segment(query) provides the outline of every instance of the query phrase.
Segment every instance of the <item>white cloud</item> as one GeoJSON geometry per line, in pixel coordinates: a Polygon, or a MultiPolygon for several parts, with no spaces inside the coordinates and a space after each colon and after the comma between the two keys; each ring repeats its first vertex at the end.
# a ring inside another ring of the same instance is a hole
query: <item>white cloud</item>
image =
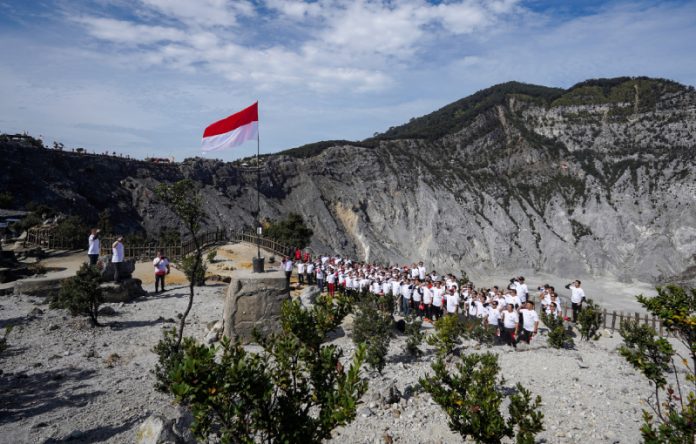
{"type": "Polygon", "coordinates": [[[173,41],[182,41],[188,38],[187,34],[183,31],[176,28],[138,24],[122,20],[87,16],[74,19],[74,21],[82,25],[86,28],[90,35],[99,39],[113,43],[129,45],[145,45],[162,42],[173,41]]]}
{"type": "Polygon", "coordinates": [[[141,0],[144,5],[157,11],[164,15],[181,21],[185,23],[207,26],[225,26],[227,27],[237,25],[237,16],[249,16],[254,14],[254,6],[249,2],[245,0],[141,0]]]}

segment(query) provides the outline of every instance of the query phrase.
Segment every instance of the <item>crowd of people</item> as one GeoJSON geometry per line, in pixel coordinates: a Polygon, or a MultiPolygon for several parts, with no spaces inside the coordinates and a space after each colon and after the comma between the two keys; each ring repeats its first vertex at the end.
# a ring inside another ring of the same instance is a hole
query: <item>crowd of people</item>
{"type": "MultiPolygon", "coordinates": [[[[354,261],[339,255],[331,257],[326,255],[314,258],[308,253],[297,249],[293,257],[285,257],[281,263],[289,286],[293,271],[297,274],[299,285],[317,285],[322,293],[327,292],[332,298],[337,292],[349,295],[369,293],[382,297],[393,297],[399,315],[405,316],[416,316],[426,323],[433,322],[444,316],[455,315],[478,319],[502,342],[514,347],[521,341],[529,343],[538,332],[539,318],[538,310],[552,316],[563,317],[563,302],[553,286],[547,284],[536,289],[536,296],[532,295],[523,276],[511,278],[508,285],[489,288],[477,288],[473,283],[450,274],[440,274],[436,270],[428,271],[423,262],[403,266],[393,265],[387,266],[354,261]]],[[[576,322],[585,297],[580,281],[576,280],[565,287],[570,289],[573,314],[572,322],[576,322]]]]}

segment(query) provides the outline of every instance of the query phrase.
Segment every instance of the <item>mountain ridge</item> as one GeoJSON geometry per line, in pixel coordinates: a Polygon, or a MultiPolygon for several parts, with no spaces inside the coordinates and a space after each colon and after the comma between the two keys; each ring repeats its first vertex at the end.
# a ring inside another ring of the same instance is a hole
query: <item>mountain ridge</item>
{"type": "MultiPolygon", "coordinates": [[[[363,142],[326,141],[263,157],[261,177],[261,217],[278,218],[291,211],[302,214],[315,231],[313,248],[323,251],[334,251],[371,261],[402,262],[425,259],[438,268],[484,272],[526,269],[573,275],[611,275],[623,279],[662,280],[696,265],[696,168],[694,164],[696,120],[696,94],[692,88],[666,80],[639,77],[589,80],[564,90],[508,82],[482,91],[363,142]]],[[[43,190],[77,199],[81,207],[98,209],[113,200],[123,217],[115,223],[120,230],[142,230],[151,234],[172,225],[172,214],[158,202],[152,191],[159,182],[191,177],[200,185],[211,227],[250,227],[255,225],[256,174],[231,163],[194,159],[159,170],[145,164],[119,169],[102,159],[91,164],[109,186],[97,187],[108,199],[90,195],[90,191],[73,172],[42,171],[33,173],[7,155],[11,167],[2,173],[36,191],[43,190]]]]}

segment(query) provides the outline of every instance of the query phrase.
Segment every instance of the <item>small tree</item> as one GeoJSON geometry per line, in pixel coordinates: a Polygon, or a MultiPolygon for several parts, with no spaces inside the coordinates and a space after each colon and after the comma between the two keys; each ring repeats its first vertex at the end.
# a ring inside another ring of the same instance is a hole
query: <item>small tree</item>
{"type": "Polygon", "coordinates": [[[419,348],[424,339],[425,335],[421,328],[422,326],[422,321],[416,317],[410,316],[406,319],[405,332],[407,336],[405,350],[411,355],[415,357],[422,355],[423,351],[419,348]]]}
{"type": "Polygon", "coordinates": [[[561,316],[549,315],[542,311],[541,315],[541,319],[544,324],[549,329],[548,338],[548,343],[551,347],[558,348],[574,348],[574,342],[565,327],[561,316]]]}
{"type": "Polygon", "coordinates": [[[647,310],[658,317],[667,330],[685,345],[690,354],[691,365],[686,357],[679,355],[667,339],[656,337],[656,333],[652,327],[632,321],[622,323],[620,332],[624,340],[624,344],[618,352],[635,368],[644,374],[654,388],[654,397],[645,401],[653,412],[643,411],[643,422],[641,433],[646,443],[692,443],[696,441],[696,354],[696,289],[687,290],[675,285],[657,289],[658,295],[651,298],[640,295],[636,298],[647,310]],[[686,380],[688,384],[682,385],[674,356],[681,358],[681,363],[686,369],[686,380]],[[667,380],[667,373],[672,373],[676,384],[676,389],[667,380]]]}
{"type": "Polygon", "coordinates": [[[88,316],[94,326],[99,326],[98,317],[99,306],[103,302],[102,291],[100,287],[101,277],[101,273],[96,267],[83,264],[78,271],[76,276],[69,278],[62,282],[58,296],[51,301],[50,308],[61,308],[68,309],[73,316],[82,315],[88,316]]]}
{"type": "Polygon", "coordinates": [[[310,243],[313,231],[305,225],[303,217],[295,213],[289,213],[286,219],[271,223],[266,229],[266,235],[271,238],[279,242],[288,246],[294,246],[298,248],[304,248],[310,243]]]}
{"type": "Polygon", "coordinates": [[[0,356],[1,356],[3,352],[7,350],[8,346],[8,344],[7,339],[13,328],[12,324],[7,326],[5,327],[5,331],[4,335],[0,340],[0,356]]]}
{"type": "Polygon", "coordinates": [[[598,333],[602,320],[602,313],[600,307],[594,303],[592,299],[587,299],[582,309],[578,315],[578,328],[581,334],[581,339],[588,340],[591,338],[596,340],[602,335],[598,333]]]}
{"type": "Polygon", "coordinates": [[[428,344],[436,347],[438,356],[443,357],[447,356],[453,353],[458,345],[460,345],[461,337],[464,332],[464,327],[462,321],[456,316],[446,316],[435,321],[435,333],[427,337],[428,344]]]}
{"type": "Polygon", "coordinates": [[[422,386],[444,410],[449,417],[449,426],[452,430],[461,434],[464,438],[470,437],[478,443],[500,443],[503,439],[516,437],[516,443],[534,443],[534,437],[543,429],[543,415],[540,411],[541,399],[538,395],[533,401],[531,393],[520,384],[516,384],[516,392],[511,394],[502,388],[505,382],[504,378],[498,376],[500,369],[497,356],[490,353],[463,355],[456,365],[457,372],[447,368],[444,357],[440,355],[432,365],[435,374],[419,380],[422,386]],[[505,397],[511,398],[508,409],[509,415],[506,419],[499,409],[505,397]]]}
{"type": "Polygon", "coordinates": [[[382,310],[389,305],[371,292],[362,297],[357,305],[352,337],[353,341],[356,345],[363,343],[367,346],[367,352],[366,361],[371,367],[381,373],[386,363],[386,356],[388,352],[388,347],[391,340],[393,327],[393,318],[390,311],[382,310]]]}
{"type": "Polygon", "coordinates": [[[177,263],[177,264],[186,276],[190,283],[192,282],[194,286],[205,286],[205,275],[208,267],[201,261],[197,262],[196,254],[194,253],[183,257],[177,263]]]}
{"type": "Polygon", "coordinates": [[[169,346],[159,349],[173,356],[181,349],[181,358],[163,362],[161,354],[159,370],[166,376],[166,387],[173,393],[178,401],[192,409],[195,420],[191,429],[199,439],[206,442],[212,437],[221,443],[284,442],[318,443],[330,437],[334,428],[354,420],[357,402],[367,389],[367,383],[360,378],[359,371],[365,356],[364,344],[358,347],[349,369],[345,372],[341,360],[343,351],[334,345],[322,346],[327,334],[338,325],[349,310],[344,302],[321,299],[308,311],[295,302],[284,303],[281,315],[282,334],[257,337],[264,351],[259,354],[248,352],[239,344],[223,338],[220,347],[200,345],[191,338],[186,338],[179,349],[175,348],[174,332],[164,337],[169,346]]]}
{"type": "Polygon", "coordinates": [[[173,184],[161,184],[156,190],[157,195],[181,220],[185,228],[193,240],[195,248],[191,265],[187,274],[189,281],[189,299],[187,307],[181,319],[176,344],[176,348],[180,346],[183,336],[183,331],[187,317],[192,307],[195,292],[194,287],[202,269],[202,248],[196,236],[205,215],[203,210],[200,196],[194,182],[190,179],[184,179],[173,184]]]}

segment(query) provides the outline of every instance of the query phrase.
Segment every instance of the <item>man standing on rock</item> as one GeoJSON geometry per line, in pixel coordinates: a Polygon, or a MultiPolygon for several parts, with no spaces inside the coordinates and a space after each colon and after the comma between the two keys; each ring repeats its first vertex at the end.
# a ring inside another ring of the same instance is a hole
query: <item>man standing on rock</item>
{"type": "Polygon", "coordinates": [[[116,240],[112,245],[112,254],[111,261],[114,266],[114,282],[120,282],[120,276],[122,264],[124,260],[124,253],[123,236],[118,236],[116,240]]]}
{"type": "Polygon", "coordinates": [[[89,265],[92,266],[96,265],[97,263],[100,251],[100,243],[99,234],[100,230],[96,228],[92,228],[91,233],[88,239],[88,251],[89,265]]]}
{"type": "Polygon", "coordinates": [[[585,295],[584,291],[581,287],[581,280],[576,280],[572,283],[570,283],[565,286],[566,289],[570,289],[571,293],[571,302],[573,314],[573,318],[572,322],[575,323],[577,322],[577,317],[582,308],[582,303],[585,299],[585,295]]]}
{"type": "Polygon", "coordinates": [[[155,293],[159,292],[158,291],[158,286],[163,293],[165,290],[165,276],[170,273],[170,263],[162,251],[158,251],[156,257],[153,261],[153,265],[155,270],[155,293]]]}

